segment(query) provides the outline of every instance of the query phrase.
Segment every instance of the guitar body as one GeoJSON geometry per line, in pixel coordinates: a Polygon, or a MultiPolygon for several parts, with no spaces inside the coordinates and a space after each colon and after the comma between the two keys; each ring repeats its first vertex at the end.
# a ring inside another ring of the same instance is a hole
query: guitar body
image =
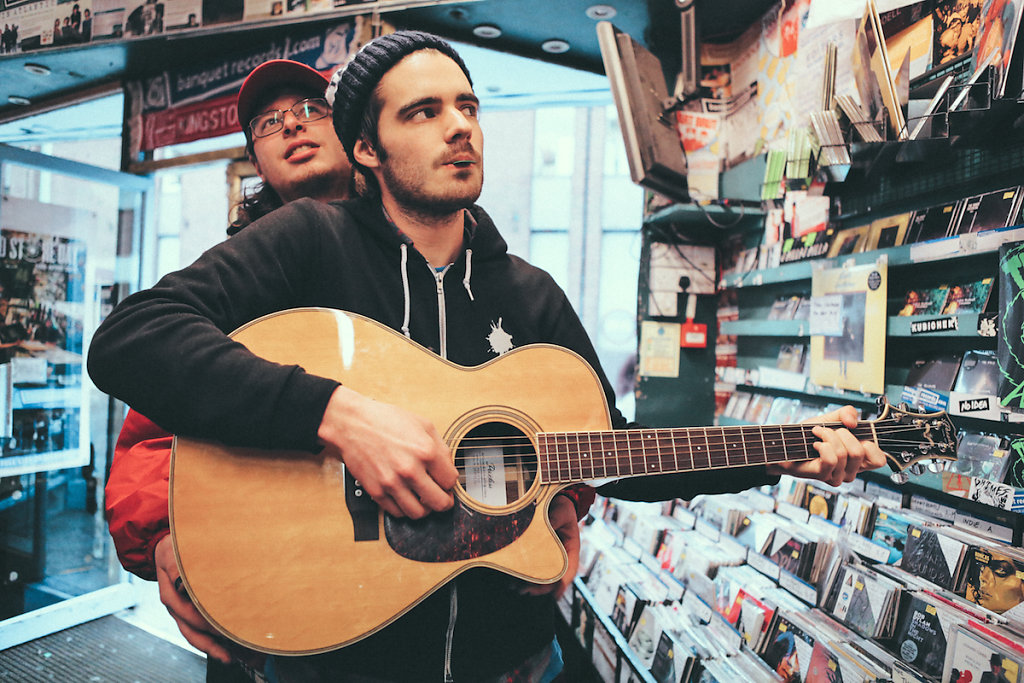
{"type": "Polygon", "coordinates": [[[172,455],[170,512],[172,538],[183,580],[197,608],[223,633],[240,644],[263,652],[299,655],[338,649],[381,629],[466,569],[484,565],[537,584],[557,581],[567,568],[566,554],[548,522],[547,505],[561,487],[543,483],[537,460],[537,432],[610,429],[609,415],[601,384],[593,370],[578,355],[551,345],[524,346],[475,369],[449,363],[388,328],[362,316],[328,309],[295,309],[262,317],[231,335],[259,356],[279,363],[301,365],[307,372],[336,379],[357,392],[401,407],[431,420],[453,451],[461,477],[454,510],[416,521],[395,519],[380,512],[332,455],[230,447],[198,439],[176,438],[172,455]]]}

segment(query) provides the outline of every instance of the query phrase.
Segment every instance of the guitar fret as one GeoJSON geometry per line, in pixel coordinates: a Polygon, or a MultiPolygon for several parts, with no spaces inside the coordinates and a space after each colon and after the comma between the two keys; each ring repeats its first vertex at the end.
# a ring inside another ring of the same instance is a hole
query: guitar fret
{"type": "Polygon", "coordinates": [[[741,429],[729,429],[731,430],[722,429],[723,443],[725,448],[726,460],[729,466],[733,466],[734,453],[738,450],[743,458],[743,464],[746,464],[746,458],[745,447],[743,443],[741,429]]]}
{"type": "Polygon", "coordinates": [[[630,454],[630,475],[634,475],[641,474],[646,471],[646,457],[645,455],[642,430],[635,433],[635,437],[630,440],[631,441],[629,450],[630,454]]]}
{"type": "Polygon", "coordinates": [[[786,459],[788,459],[788,452],[785,448],[785,441],[780,427],[765,427],[762,431],[762,437],[765,441],[765,452],[766,458],[778,454],[780,449],[786,459]],[[781,442],[773,436],[770,430],[777,429],[782,437],[781,442]]]}
{"type": "Polygon", "coordinates": [[[758,428],[758,432],[760,440],[762,445],[762,450],[760,451],[767,455],[768,450],[767,445],[764,438],[764,432],[763,428],[758,428]]]}
{"type": "MultiPolygon", "coordinates": [[[[800,432],[803,442],[804,450],[804,454],[809,455],[811,454],[812,450],[808,445],[807,440],[807,430],[809,427],[812,431],[814,426],[804,425],[800,425],[800,432]]],[[[787,458],[788,460],[788,453],[787,458]]]]}
{"type": "Polygon", "coordinates": [[[669,430],[670,443],[673,457],[673,471],[678,472],[680,471],[678,460],[678,449],[676,445],[675,436],[675,430],[669,430]]]}
{"type": "MultiPolygon", "coordinates": [[[[761,464],[766,462],[769,460],[768,455],[764,449],[755,447],[752,454],[747,461],[748,464],[761,464]]],[[[761,434],[762,432],[762,427],[754,427],[754,430],[761,434]]]]}
{"type": "Polygon", "coordinates": [[[571,481],[571,475],[569,471],[569,459],[568,440],[565,433],[560,433],[556,438],[558,446],[557,450],[558,456],[558,468],[560,481],[564,482],[571,481]]]}
{"type": "Polygon", "coordinates": [[[690,430],[684,430],[680,433],[686,438],[686,453],[689,459],[689,464],[688,471],[692,471],[696,469],[694,461],[694,453],[690,430]]]}
{"type": "Polygon", "coordinates": [[[580,468],[584,475],[585,480],[592,480],[595,478],[594,465],[594,454],[593,441],[591,437],[591,433],[587,432],[587,452],[584,459],[584,463],[586,464],[586,468],[580,468]]]}
{"type": "Polygon", "coordinates": [[[702,428],[697,428],[703,438],[698,438],[696,445],[691,439],[692,448],[691,452],[693,460],[693,468],[696,470],[706,469],[710,466],[708,451],[708,444],[706,436],[706,429],[702,428]]]}
{"type": "Polygon", "coordinates": [[[705,430],[705,437],[708,444],[708,455],[709,465],[714,468],[717,468],[729,466],[728,452],[723,429],[711,427],[705,430]]]}

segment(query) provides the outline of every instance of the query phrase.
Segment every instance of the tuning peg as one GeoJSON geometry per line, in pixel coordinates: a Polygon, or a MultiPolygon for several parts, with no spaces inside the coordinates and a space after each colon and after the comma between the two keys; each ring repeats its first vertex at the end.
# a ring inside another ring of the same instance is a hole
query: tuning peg
{"type": "Polygon", "coordinates": [[[927,467],[929,471],[936,474],[944,472],[947,468],[948,464],[947,461],[941,460],[929,460],[927,467]]]}
{"type": "Polygon", "coordinates": [[[916,476],[920,476],[926,472],[926,467],[920,463],[916,463],[909,468],[910,473],[916,476]]]}
{"type": "Polygon", "coordinates": [[[897,472],[893,472],[890,476],[891,481],[898,485],[906,484],[909,480],[909,475],[904,471],[897,472]]]}

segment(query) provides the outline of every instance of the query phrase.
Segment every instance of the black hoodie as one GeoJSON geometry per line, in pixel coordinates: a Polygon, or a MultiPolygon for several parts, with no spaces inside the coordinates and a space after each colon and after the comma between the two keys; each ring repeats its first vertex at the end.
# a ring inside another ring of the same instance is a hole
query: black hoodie
{"type": "MultiPolygon", "coordinates": [[[[477,366],[514,347],[535,343],[555,344],[577,352],[592,365],[601,379],[614,428],[626,427],[586,332],[563,292],[548,274],[512,255],[487,214],[477,206],[468,210],[465,248],[456,261],[440,275],[384,217],[379,203],[359,199],[327,204],[305,199],[290,203],[205,253],[191,266],[162,278],[154,287],[126,298],[100,326],[89,349],[88,368],[94,383],[173,433],[222,441],[233,445],[313,450],[317,448],[317,427],[337,382],[256,357],[225,334],[264,314],[307,305],[360,313],[398,331],[461,366],[477,366]]],[[[476,568],[457,578],[459,595],[452,661],[456,680],[475,680],[511,669],[550,642],[553,636],[553,599],[520,596],[504,574],[476,568]]],[[[349,671],[397,680],[441,680],[449,609],[448,591],[438,591],[388,628],[341,650],[318,656],[330,671],[349,671]]],[[[763,466],[723,477],[714,472],[623,480],[600,489],[603,494],[639,500],[659,500],[747,488],[767,482],[763,466]]]]}

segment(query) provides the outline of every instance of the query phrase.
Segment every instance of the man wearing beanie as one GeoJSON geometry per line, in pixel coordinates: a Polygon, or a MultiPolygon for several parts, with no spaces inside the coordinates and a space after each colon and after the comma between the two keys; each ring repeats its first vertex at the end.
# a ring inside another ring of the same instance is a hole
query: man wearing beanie
{"type": "MultiPolygon", "coordinates": [[[[458,475],[449,448],[431,423],[399,407],[360,394],[334,380],[263,360],[229,339],[227,333],[261,315],[306,305],[351,311],[380,322],[450,362],[467,367],[479,366],[523,344],[548,343],[571,349],[588,361],[599,377],[614,428],[627,426],[614,406],[614,394],[577,315],[550,276],[510,254],[492,221],[476,203],[482,184],[482,141],[477,102],[465,64],[445,41],[428,33],[402,31],[372,40],[334,80],[334,125],[346,152],[368,184],[365,196],[344,202],[295,201],[266,216],[234,238],[204,254],[195,264],[124,300],[97,330],[89,356],[89,371],[96,384],[177,433],[238,446],[299,450],[339,459],[377,505],[392,517],[417,519],[451,508],[458,475]]],[[[570,557],[568,576],[555,586],[529,586],[489,567],[472,568],[432,592],[387,626],[343,647],[307,656],[270,656],[266,673],[272,681],[441,682],[551,681],[563,668],[554,632],[555,595],[566,587],[578,564],[578,531],[570,498],[559,495],[548,511],[570,557]]],[[[601,492],[636,500],[657,500],[744,489],[775,479],[764,465],[735,470],[727,477],[698,473],[619,481],[601,492]]],[[[852,478],[861,468],[885,463],[876,446],[859,442],[847,431],[818,428],[820,459],[787,466],[787,471],[834,481],[852,478]]],[[[404,388],[416,374],[416,367],[380,367],[379,372],[404,388]]],[[[288,556],[283,548],[263,546],[276,560],[288,556]]],[[[442,398],[452,388],[432,385],[426,389],[442,398]]],[[[331,600],[332,586],[324,585],[321,600],[331,600]]],[[[856,422],[850,411],[842,411],[846,425],[856,422]]],[[[251,529],[254,543],[260,543],[259,529],[251,529]]],[[[268,635],[281,624],[266,624],[268,635]]]]}

